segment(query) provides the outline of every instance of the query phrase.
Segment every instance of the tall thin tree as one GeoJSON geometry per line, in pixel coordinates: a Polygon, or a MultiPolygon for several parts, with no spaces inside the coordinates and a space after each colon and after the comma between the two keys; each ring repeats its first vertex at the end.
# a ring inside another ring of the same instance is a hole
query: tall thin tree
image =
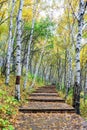
{"type": "Polygon", "coordinates": [[[81,79],[80,78],[81,73],[79,72],[81,71],[80,66],[80,53],[81,43],[82,35],[83,23],[83,19],[86,7],[87,3],[87,2],[85,2],[82,0],[80,0],[79,3],[79,11],[77,19],[78,21],[78,32],[77,36],[76,51],[76,79],[74,88],[74,92],[73,96],[74,94],[73,99],[73,107],[75,107],[76,113],[79,114],[80,114],[80,93],[81,89],[80,82],[81,79]]]}
{"type": "Polygon", "coordinates": [[[12,5],[11,9],[10,18],[9,31],[9,36],[8,45],[7,56],[6,69],[6,79],[5,83],[8,84],[9,84],[9,81],[10,69],[11,56],[13,45],[12,47],[13,43],[12,45],[13,41],[12,33],[13,25],[13,16],[15,4],[16,0],[12,0],[12,5]]]}
{"type": "Polygon", "coordinates": [[[34,28],[35,22],[35,15],[37,4],[37,0],[34,0],[33,12],[32,25],[30,34],[30,38],[28,43],[28,47],[27,58],[26,69],[24,83],[24,90],[26,87],[28,75],[28,69],[29,63],[30,53],[31,45],[33,37],[34,28]]]}
{"type": "Polygon", "coordinates": [[[31,85],[29,89],[32,89],[33,85],[34,86],[36,79],[39,69],[43,55],[44,53],[45,45],[47,42],[47,35],[45,41],[44,39],[44,44],[41,51],[38,61],[37,65],[36,63],[36,68],[34,76],[34,78],[31,85]]]}
{"type": "Polygon", "coordinates": [[[20,84],[21,70],[21,37],[22,33],[21,29],[22,17],[22,12],[24,0],[20,0],[19,9],[17,17],[17,43],[16,56],[16,85],[15,94],[15,98],[18,100],[20,100],[20,84]]]}
{"type": "Polygon", "coordinates": [[[85,76],[84,89],[84,100],[87,95],[87,62],[86,60],[85,71],[85,76]]]}

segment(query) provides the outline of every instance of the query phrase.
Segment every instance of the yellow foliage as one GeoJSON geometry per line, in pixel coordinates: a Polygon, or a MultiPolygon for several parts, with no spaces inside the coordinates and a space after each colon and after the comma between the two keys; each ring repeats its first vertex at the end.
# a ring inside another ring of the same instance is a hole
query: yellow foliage
{"type": "Polygon", "coordinates": [[[83,67],[87,61],[87,43],[82,49],[80,54],[81,66],[83,67]]]}
{"type": "Polygon", "coordinates": [[[31,1],[33,0],[26,0],[24,1],[23,14],[23,19],[26,21],[31,21],[33,16],[33,5],[35,4],[35,0],[31,1]]]}
{"type": "Polygon", "coordinates": [[[24,7],[23,10],[23,19],[26,21],[30,21],[32,18],[32,10],[33,9],[29,8],[24,7]]]}
{"type": "Polygon", "coordinates": [[[8,28],[6,24],[4,24],[0,26],[0,37],[1,35],[1,34],[6,33],[8,32],[8,28]]]}
{"type": "Polygon", "coordinates": [[[33,1],[31,0],[25,0],[24,2],[24,6],[29,6],[33,4],[33,1]]]}

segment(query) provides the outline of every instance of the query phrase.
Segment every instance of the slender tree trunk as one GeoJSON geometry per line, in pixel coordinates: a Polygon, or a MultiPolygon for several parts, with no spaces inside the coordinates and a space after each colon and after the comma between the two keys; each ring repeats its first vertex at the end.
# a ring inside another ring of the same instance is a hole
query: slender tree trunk
{"type": "Polygon", "coordinates": [[[66,90],[66,94],[65,98],[67,98],[69,90],[71,86],[71,82],[72,78],[71,75],[72,77],[72,65],[71,56],[69,50],[67,52],[67,59],[68,63],[67,68],[67,81],[66,90]]]}
{"type": "Polygon", "coordinates": [[[10,62],[11,58],[12,48],[13,48],[12,44],[13,40],[12,36],[13,22],[13,15],[14,11],[15,3],[16,0],[12,0],[12,7],[10,15],[10,21],[9,30],[9,34],[8,47],[7,54],[7,58],[6,62],[7,60],[6,65],[6,78],[5,83],[8,84],[9,84],[9,80],[10,70],[10,64],[11,60],[10,62]]]}
{"type": "Polygon", "coordinates": [[[15,69],[15,58],[13,50],[14,50],[14,43],[16,35],[17,29],[17,23],[16,25],[13,38],[12,41],[12,61],[13,59],[12,63],[13,61],[12,66],[12,72],[16,72],[14,71],[15,69]]]}
{"type": "Polygon", "coordinates": [[[31,84],[30,89],[34,86],[35,82],[38,72],[42,58],[43,54],[43,51],[42,51],[39,58],[38,62],[36,66],[36,69],[33,81],[32,82],[32,86],[31,84]]]}
{"type": "Polygon", "coordinates": [[[42,69],[42,73],[41,76],[43,82],[44,80],[44,74],[45,68],[43,64],[42,69]]]}
{"type": "Polygon", "coordinates": [[[61,89],[61,80],[62,76],[61,78],[62,66],[62,59],[60,57],[59,62],[59,89],[61,89]]]}
{"type": "Polygon", "coordinates": [[[36,70],[35,73],[34,78],[30,87],[30,89],[34,86],[35,82],[38,72],[41,62],[43,56],[44,50],[45,45],[47,41],[47,36],[44,42],[44,44],[42,48],[42,49],[38,62],[36,66],[36,70]]]}
{"type": "Polygon", "coordinates": [[[6,70],[6,59],[7,58],[3,57],[3,61],[1,69],[1,75],[5,75],[6,73],[5,74],[6,70]]]}
{"type": "Polygon", "coordinates": [[[52,65],[50,65],[49,77],[49,82],[51,82],[52,70],[52,65]]]}
{"type": "Polygon", "coordinates": [[[87,95],[87,60],[86,63],[85,71],[85,75],[84,88],[84,100],[85,102],[85,98],[87,95]]]}
{"type": "MultiPolygon", "coordinates": [[[[58,85],[60,88],[60,76],[61,64],[61,60],[62,59],[58,58],[58,53],[57,54],[57,73],[58,77],[57,75],[58,79],[58,85]]],[[[58,50],[56,51],[58,52],[58,50]]]]}
{"type": "Polygon", "coordinates": [[[59,79],[60,91],[62,88],[62,79],[63,75],[61,75],[63,70],[63,69],[62,65],[63,67],[62,60],[61,58],[60,60],[60,64],[59,75],[59,79]]]}
{"type": "Polygon", "coordinates": [[[34,72],[34,62],[32,58],[32,66],[31,64],[32,68],[31,69],[32,73],[31,73],[33,76],[34,72]]]}
{"type": "Polygon", "coordinates": [[[57,49],[57,55],[56,56],[57,60],[56,58],[57,64],[56,62],[57,66],[57,74],[58,80],[57,78],[57,83],[59,86],[59,62],[58,51],[58,47],[57,49]]]}
{"type": "Polygon", "coordinates": [[[67,51],[65,51],[65,63],[64,68],[65,66],[64,73],[64,86],[66,89],[66,64],[67,60],[66,62],[67,58],[67,51]]]}
{"type": "Polygon", "coordinates": [[[75,108],[77,114],[80,114],[80,92],[81,88],[80,83],[80,50],[82,35],[83,22],[83,18],[85,11],[86,5],[83,0],[80,0],[79,5],[78,21],[78,33],[77,37],[76,50],[76,80],[74,88],[74,94],[73,101],[73,105],[75,108]]]}
{"type": "Polygon", "coordinates": [[[36,11],[36,8],[37,0],[36,0],[35,5],[34,3],[33,14],[32,25],[30,39],[28,45],[28,50],[27,57],[26,70],[25,75],[24,86],[24,90],[26,87],[28,75],[28,68],[30,55],[30,50],[33,36],[34,28],[35,20],[35,16],[34,15],[36,11]]]}
{"type": "Polygon", "coordinates": [[[18,100],[20,100],[20,84],[21,70],[21,33],[22,35],[21,28],[22,14],[23,5],[24,1],[22,0],[20,0],[19,11],[18,10],[17,23],[17,43],[16,56],[16,85],[15,94],[15,98],[18,100]]]}
{"type": "Polygon", "coordinates": [[[71,88],[72,76],[72,58],[70,54],[69,61],[69,71],[70,69],[69,74],[69,85],[71,88]]]}
{"type": "Polygon", "coordinates": [[[49,77],[50,67],[48,66],[46,74],[46,83],[48,83],[49,79],[49,77]]]}

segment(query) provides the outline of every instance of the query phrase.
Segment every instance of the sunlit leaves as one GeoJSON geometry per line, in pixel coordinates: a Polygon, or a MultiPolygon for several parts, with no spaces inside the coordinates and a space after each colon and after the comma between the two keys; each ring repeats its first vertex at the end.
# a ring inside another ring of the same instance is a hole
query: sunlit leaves
{"type": "Polygon", "coordinates": [[[32,8],[28,8],[24,7],[23,10],[23,19],[26,21],[31,21],[32,17],[32,8]]]}
{"type": "Polygon", "coordinates": [[[81,66],[84,67],[85,67],[87,60],[87,44],[85,45],[84,46],[81,51],[80,55],[81,59],[80,57],[81,61],[81,66]]]}

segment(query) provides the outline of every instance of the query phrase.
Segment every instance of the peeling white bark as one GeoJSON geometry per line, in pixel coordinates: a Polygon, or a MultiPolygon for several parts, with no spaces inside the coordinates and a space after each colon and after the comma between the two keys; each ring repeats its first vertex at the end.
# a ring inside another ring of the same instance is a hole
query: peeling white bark
{"type": "Polygon", "coordinates": [[[79,8],[78,19],[78,31],[77,38],[76,51],[76,81],[80,86],[80,54],[81,44],[82,36],[83,22],[83,18],[85,11],[86,5],[84,1],[82,0],[80,0],[79,8]]]}
{"type": "Polygon", "coordinates": [[[22,14],[23,5],[24,1],[22,0],[20,0],[19,11],[18,10],[17,23],[17,43],[16,56],[16,85],[15,98],[18,100],[20,100],[20,83],[21,69],[21,33],[22,35],[21,28],[22,14]]]}
{"type": "Polygon", "coordinates": [[[12,50],[13,46],[12,42],[13,40],[12,36],[13,22],[13,16],[15,4],[16,0],[12,0],[12,7],[10,15],[10,19],[9,32],[9,37],[8,44],[7,57],[6,70],[6,79],[5,83],[8,84],[9,84],[9,80],[10,78],[9,79],[10,71],[10,64],[11,60],[10,62],[12,50]]]}
{"type": "Polygon", "coordinates": [[[25,75],[24,86],[24,90],[26,87],[28,75],[28,67],[29,63],[30,51],[32,41],[34,29],[35,19],[35,15],[34,17],[36,10],[37,5],[36,7],[37,3],[37,0],[36,0],[33,8],[33,13],[32,26],[30,35],[30,39],[28,43],[28,50],[27,57],[26,70],[25,75]]]}
{"type": "Polygon", "coordinates": [[[80,73],[81,73],[80,70],[81,72],[80,67],[80,54],[81,44],[82,34],[83,22],[83,18],[85,11],[86,7],[86,3],[82,0],[80,0],[79,5],[78,21],[78,32],[77,36],[76,51],[76,78],[74,90],[73,107],[74,105],[77,114],[80,114],[80,90],[81,92],[80,81],[81,80],[80,73]]]}

